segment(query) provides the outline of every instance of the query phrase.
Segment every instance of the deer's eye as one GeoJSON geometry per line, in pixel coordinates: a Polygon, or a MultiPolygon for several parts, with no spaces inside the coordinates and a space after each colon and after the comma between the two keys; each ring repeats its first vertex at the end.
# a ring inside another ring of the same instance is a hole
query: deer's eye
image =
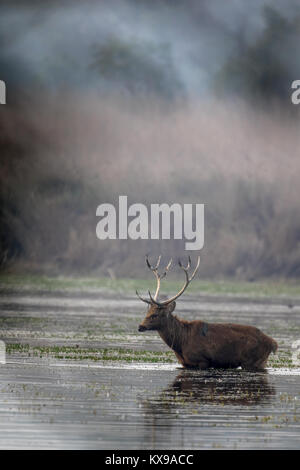
{"type": "Polygon", "coordinates": [[[156,313],[151,315],[151,319],[156,319],[158,316],[158,314],[156,313]]]}

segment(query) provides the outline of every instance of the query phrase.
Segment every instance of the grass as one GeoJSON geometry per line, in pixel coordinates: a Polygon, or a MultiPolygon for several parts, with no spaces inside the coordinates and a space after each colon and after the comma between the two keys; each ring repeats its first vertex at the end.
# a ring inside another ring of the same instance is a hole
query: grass
{"type": "Polygon", "coordinates": [[[64,360],[79,360],[102,361],[138,362],[150,363],[171,363],[176,362],[172,352],[164,352],[137,350],[118,348],[81,348],[74,346],[32,346],[28,344],[12,343],[7,344],[6,350],[7,354],[18,353],[41,358],[46,357],[51,357],[64,360]]]}
{"type": "MultiPolygon", "coordinates": [[[[28,344],[14,343],[10,343],[6,345],[6,354],[11,354],[15,353],[24,354],[29,357],[29,356],[44,358],[51,357],[63,360],[79,360],[102,361],[130,362],[159,363],[177,363],[173,351],[162,352],[145,350],[138,350],[122,348],[81,348],[77,346],[33,346],[28,344]]],[[[280,351],[277,355],[269,357],[268,363],[268,367],[277,368],[293,368],[297,367],[292,360],[292,356],[290,351],[280,351]]]]}
{"type": "Polygon", "coordinates": [[[22,326],[26,326],[30,327],[33,325],[40,325],[49,322],[49,319],[45,318],[34,317],[26,316],[19,317],[13,316],[12,317],[6,316],[1,316],[0,319],[0,327],[3,328],[8,328],[22,326]]]}
{"type": "MultiPolygon", "coordinates": [[[[152,280],[131,279],[125,278],[114,280],[102,277],[98,278],[94,277],[51,277],[42,275],[16,274],[2,274],[0,276],[0,292],[10,289],[16,290],[53,291],[94,291],[99,290],[111,292],[130,293],[134,295],[136,290],[142,293],[147,292],[149,288],[154,290],[154,284],[152,280]]],[[[215,281],[207,280],[199,280],[195,279],[186,292],[192,294],[198,293],[210,295],[235,295],[259,297],[277,296],[287,297],[291,296],[300,297],[300,284],[295,280],[284,281],[276,280],[263,280],[254,282],[230,280],[219,280],[215,281]]],[[[162,285],[162,292],[167,294],[179,290],[182,285],[182,281],[169,280],[162,285]]]]}
{"type": "Polygon", "coordinates": [[[298,368],[299,366],[293,363],[292,355],[291,351],[281,351],[275,355],[271,355],[268,360],[268,366],[274,368],[298,368]]]}

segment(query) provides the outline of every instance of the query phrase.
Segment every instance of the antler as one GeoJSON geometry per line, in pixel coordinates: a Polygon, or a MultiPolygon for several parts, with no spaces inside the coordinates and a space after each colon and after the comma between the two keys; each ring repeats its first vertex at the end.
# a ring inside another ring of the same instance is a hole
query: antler
{"type": "MultiPolygon", "coordinates": [[[[160,288],[160,282],[166,275],[172,263],[172,257],[169,262],[165,268],[164,272],[160,275],[158,272],[158,268],[160,263],[161,258],[161,254],[158,258],[158,260],[156,266],[151,266],[150,261],[149,263],[148,255],[146,255],[146,263],[148,267],[154,274],[157,280],[157,286],[155,294],[153,298],[155,300],[157,300],[158,295],[160,288]]],[[[150,297],[151,299],[151,295],[149,291],[150,297]]]]}
{"type": "Polygon", "coordinates": [[[164,269],[164,272],[161,274],[158,273],[158,269],[160,264],[161,259],[161,255],[159,255],[157,262],[155,266],[152,266],[149,261],[148,255],[146,255],[146,263],[149,269],[153,272],[155,276],[157,281],[157,287],[153,298],[149,290],[148,292],[151,300],[144,299],[139,295],[137,291],[136,292],[137,296],[143,301],[149,304],[156,303],[158,295],[160,288],[160,282],[166,275],[172,263],[172,257],[169,262],[164,269]]]}
{"type": "Polygon", "coordinates": [[[178,260],[178,263],[181,269],[185,272],[186,280],[184,285],[180,291],[175,295],[169,299],[160,303],[159,305],[161,306],[166,305],[172,302],[182,295],[182,294],[186,289],[190,282],[192,281],[196,274],[199,268],[200,262],[200,256],[198,256],[198,258],[196,266],[190,278],[188,272],[190,268],[191,264],[191,259],[189,255],[188,259],[188,263],[186,267],[183,266],[180,260],[178,260]]]}
{"type": "Polygon", "coordinates": [[[151,300],[143,299],[136,290],[136,293],[141,300],[149,304],[155,304],[160,307],[162,307],[172,302],[178,298],[186,289],[189,284],[195,276],[199,268],[200,262],[200,256],[198,256],[197,263],[195,268],[190,278],[189,275],[189,271],[191,264],[191,259],[189,255],[188,259],[188,263],[186,267],[183,266],[180,260],[177,261],[180,267],[184,271],[186,278],[185,284],[179,292],[175,295],[169,299],[162,302],[158,302],[157,299],[160,287],[160,282],[166,275],[172,263],[172,258],[169,262],[165,269],[164,273],[161,275],[158,274],[158,268],[161,260],[161,256],[159,256],[156,266],[151,266],[147,254],[146,259],[146,263],[148,267],[154,274],[157,280],[157,285],[156,292],[153,298],[150,291],[147,291],[151,300]]]}

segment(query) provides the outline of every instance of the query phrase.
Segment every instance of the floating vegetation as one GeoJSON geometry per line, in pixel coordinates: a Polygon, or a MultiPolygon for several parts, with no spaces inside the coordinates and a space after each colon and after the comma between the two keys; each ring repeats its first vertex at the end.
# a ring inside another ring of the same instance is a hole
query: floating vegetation
{"type": "Polygon", "coordinates": [[[33,356],[42,358],[45,357],[53,357],[57,359],[70,360],[110,361],[141,362],[170,363],[175,362],[174,354],[171,352],[163,352],[138,350],[118,348],[82,348],[75,346],[32,346],[28,344],[12,343],[7,345],[7,353],[10,354],[15,353],[26,354],[28,357],[33,356]]]}
{"type": "Polygon", "coordinates": [[[279,351],[279,353],[275,355],[271,355],[268,360],[268,367],[277,368],[295,368],[299,367],[297,364],[293,363],[292,354],[292,352],[288,350],[286,351],[282,350],[284,351],[279,351]]]}

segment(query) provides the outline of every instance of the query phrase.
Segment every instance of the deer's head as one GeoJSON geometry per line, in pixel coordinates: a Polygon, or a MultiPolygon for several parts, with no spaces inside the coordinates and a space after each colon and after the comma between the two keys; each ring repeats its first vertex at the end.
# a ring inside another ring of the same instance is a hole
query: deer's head
{"type": "Polygon", "coordinates": [[[161,274],[158,273],[159,263],[160,265],[161,256],[159,256],[156,266],[152,266],[149,261],[148,256],[146,256],[146,263],[148,267],[155,275],[157,282],[157,286],[155,294],[153,298],[149,290],[149,299],[142,298],[136,291],[137,296],[144,302],[148,304],[148,310],[145,319],[139,326],[138,330],[142,332],[146,330],[158,330],[162,329],[168,317],[174,310],[176,306],[175,300],[183,293],[196,274],[200,264],[200,257],[198,257],[197,264],[190,278],[189,276],[189,271],[191,264],[191,260],[189,256],[187,267],[183,266],[180,260],[178,262],[179,265],[184,272],[186,277],[185,284],[178,293],[169,299],[160,302],[157,300],[160,288],[160,282],[166,275],[172,263],[172,258],[161,274]]]}

